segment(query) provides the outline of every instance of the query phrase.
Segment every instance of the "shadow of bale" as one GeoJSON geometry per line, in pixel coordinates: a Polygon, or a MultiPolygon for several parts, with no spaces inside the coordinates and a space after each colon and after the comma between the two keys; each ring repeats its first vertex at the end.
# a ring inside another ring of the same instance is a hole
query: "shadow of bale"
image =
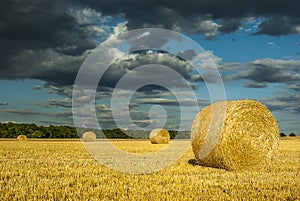
{"type": "Polygon", "coordinates": [[[201,165],[197,159],[192,159],[188,160],[188,163],[191,165],[196,166],[200,166],[201,165]]]}

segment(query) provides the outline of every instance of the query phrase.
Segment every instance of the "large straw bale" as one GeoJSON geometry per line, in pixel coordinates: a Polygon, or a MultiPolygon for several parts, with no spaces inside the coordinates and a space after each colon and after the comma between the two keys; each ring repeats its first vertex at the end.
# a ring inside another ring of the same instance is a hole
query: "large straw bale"
{"type": "Polygon", "coordinates": [[[83,141],[87,142],[91,142],[96,141],[96,134],[94,132],[90,131],[86,132],[82,135],[82,137],[83,141]]]}
{"type": "Polygon", "coordinates": [[[150,133],[149,138],[151,143],[154,144],[168,144],[170,140],[170,135],[168,131],[169,130],[163,129],[153,129],[150,133]]]}
{"type": "Polygon", "coordinates": [[[27,140],[27,136],[25,135],[18,135],[17,140],[20,141],[26,141],[27,140]]]}
{"type": "Polygon", "coordinates": [[[191,134],[192,147],[196,158],[200,164],[207,166],[227,169],[230,170],[243,170],[260,169],[268,167],[277,155],[279,136],[278,126],[274,117],[267,107],[257,101],[249,100],[235,100],[237,101],[219,102],[208,106],[199,112],[193,123],[191,134]],[[217,141],[210,153],[210,150],[206,150],[208,154],[207,157],[201,156],[201,152],[205,152],[206,144],[212,143],[213,141],[217,141]],[[211,136],[206,136],[208,132],[215,133],[214,140],[211,136]],[[223,113],[222,111],[227,111],[223,113]]]}

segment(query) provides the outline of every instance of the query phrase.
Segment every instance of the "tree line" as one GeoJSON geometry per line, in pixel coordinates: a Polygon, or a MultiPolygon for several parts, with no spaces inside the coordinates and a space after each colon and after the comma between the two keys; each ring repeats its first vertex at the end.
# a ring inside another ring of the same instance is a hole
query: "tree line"
{"type": "MultiPolygon", "coordinates": [[[[28,124],[8,122],[6,123],[0,123],[0,138],[15,138],[19,135],[25,135],[29,138],[77,138],[81,137],[83,133],[89,131],[93,131],[97,136],[97,138],[122,139],[147,139],[150,131],[146,131],[124,130],[118,128],[114,129],[101,130],[85,128],[77,128],[69,126],[52,126],[54,125],[46,126],[39,126],[33,123],[28,124]]],[[[184,139],[190,139],[190,131],[181,131],[169,130],[171,140],[175,138],[184,139]]],[[[297,135],[295,133],[291,133],[288,135],[284,133],[280,133],[281,138],[282,137],[288,136],[292,137],[297,135]]]]}
{"type": "MultiPolygon", "coordinates": [[[[33,123],[29,124],[9,122],[5,123],[0,123],[0,138],[15,138],[19,135],[25,135],[29,138],[77,138],[81,137],[83,133],[89,131],[93,131],[97,136],[97,138],[122,139],[147,139],[150,131],[146,131],[124,130],[118,128],[114,129],[101,130],[85,128],[77,128],[69,126],[52,126],[54,125],[46,126],[39,126],[33,123]]],[[[189,139],[190,132],[186,131],[178,132],[180,131],[169,130],[170,136],[172,140],[177,137],[180,138],[189,139]]]]}
{"type": "Polygon", "coordinates": [[[10,122],[6,123],[0,123],[0,138],[15,138],[19,135],[25,135],[30,138],[78,138],[78,135],[76,131],[76,128],[68,126],[55,126],[51,125],[46,127],[44,126],[39,126],[35,124],[21,124],[10,122]]]}

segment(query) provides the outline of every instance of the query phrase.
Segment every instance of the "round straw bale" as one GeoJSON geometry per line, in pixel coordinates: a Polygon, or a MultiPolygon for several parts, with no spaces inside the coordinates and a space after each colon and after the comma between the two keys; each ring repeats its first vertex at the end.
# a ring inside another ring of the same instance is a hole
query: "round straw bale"
{"type": "Polygon", "coordinates": [[[154,144],[168,144],[170,140],[170,135],[168,131],[169,130],[163,129],[153,129],[150,133],[149,138],[151,143],[154,144]]]}
{"type": "Polygon", "coordinates": [[[83,141],[87,142],[91,142],[96,141],[96,134],[94,132],[90,131],[89,132],[85,132],[82,136],[83,141]]]}
{"type": "Polygon", "coordinates": [[[27,136],[25,135],[18,135],[17,140],[20,141],[26,141],[27,140],[27,136]]]}
{"type": "Polygon", "coordinates": [[[235,100],[237,101],[219,102],[208,106],[199,112],[193,123],[191,134],[191,138],[193,151],[196,158],[200,164],[211,167],[223,168],[229,170],[246,170],[266,168],[270,166],[271,163],[276,156],[278,151],[279,132],[276,120],[266,106],[256,101],[250,100],[235,100]],[[216,141],[213,148],[209,150],[205,156],[201,156],[201,152],[205,152],[205,144],[213,142],[212,140],[216,141]],[[219,133],[215,139],[206,135],[210,132],[213,133],[219,133]],[[220,117],[223,113],[223,118],[220,117]]]}

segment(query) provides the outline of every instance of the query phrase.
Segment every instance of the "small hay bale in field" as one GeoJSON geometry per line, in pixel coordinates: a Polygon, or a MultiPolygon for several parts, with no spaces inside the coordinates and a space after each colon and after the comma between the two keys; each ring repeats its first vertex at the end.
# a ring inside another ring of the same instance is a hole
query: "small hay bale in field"
{"type": "Polygon", "coordinates": [[[149,138],[151,143],[154,144],[168,144],[170,140],[170,136],[169,132],[165,129],[153,129],[150,133],[149,138]]]}
{"type": "Polygon", "coordinates": [[[17,138],[18,141],[26,141],[27,140],[27,136],[25,135],[19,135],[17,138]]]}
{"type": "Polygon", "coordinates": [[[89,132],[85,132],[82,136],[83,141],[87,142],[91,142],[96,141],[96,134],[94,132],[90,131],[89,132]]]}
{"type": "Polygon", "coordinates": [[[201,165],[213,167],[222,168],[229,170],[248,170],[265,168],[269,167],[271,163],[276,156],[278,151],[279,133],[278,127],[275,119],[267,107],[257,101],[247,100],[235,100],[237,101],[219,102],[208,106],[199,112],[193,123],[191,134],[192,147],[195,156],[201,165]],[[212,150],[207,151],[206,157],[201,157],[201,152],[205,152],[206,146],[202,146],[210,143],[217,138],[217,140],[212,150]],[[206,137],[208,131],[212,133],[219,133],[219,138],[206,137]],[[211,114],[213,110],[215,115],[211,114]],[[227,111],[223,113],[222,111],[227,111]]]}

